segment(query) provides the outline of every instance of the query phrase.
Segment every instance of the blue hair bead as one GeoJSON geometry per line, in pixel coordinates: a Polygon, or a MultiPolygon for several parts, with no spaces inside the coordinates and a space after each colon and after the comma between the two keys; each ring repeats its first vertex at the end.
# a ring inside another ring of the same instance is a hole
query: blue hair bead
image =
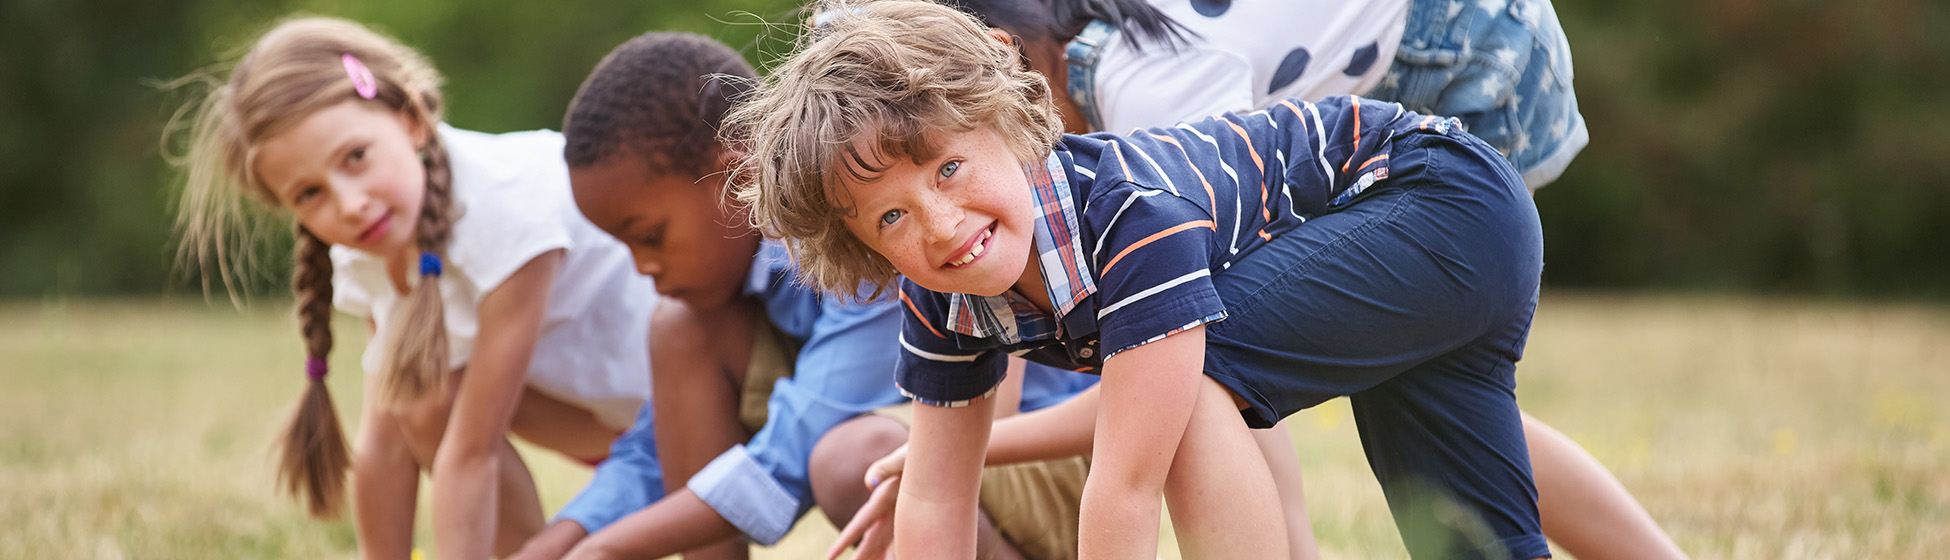
{"type": "Polygon", "coordinates": [[[442,262],[439,256],[432,252],[422,252],[420,260],[420,274],[423,276],[440,276],[442,273],[442,262]]]}

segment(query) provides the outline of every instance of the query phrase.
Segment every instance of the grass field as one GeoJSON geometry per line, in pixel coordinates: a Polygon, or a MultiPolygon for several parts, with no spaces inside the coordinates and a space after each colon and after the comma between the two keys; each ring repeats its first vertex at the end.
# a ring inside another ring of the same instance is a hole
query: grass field
{"type": "MultiPolygon", "coordinates": [[[[1789,302],[1720,298],[1554,295],[1542,304],[1519,379],[1523,408],[1575,438],[1613,470],[1686,551],[1698,558],[1941,558],[1950,547],[1950,308],[1789,302]]],[[[222,304],[145,301],[0,303],[0,558],[332,558],[352,556],[355,537],[348,523],[311,522],[293,502],[274,495],[266,449],[303,382],[298,336],[282,302],[260,302],[242,313],[222,304]]],[[[1324,553],[1329,558],[1394,558],[1405,554],[1360,451],[1344,400],[1295,415],[1292,430],[1307,470],[1309,503],[1324,553]]],[[[559,507],[587,479],[587,469],[526,448],[548,508],[559,507]]],[[[779,547],[756,550],[756,558],[810,558],[822,551],[834,532],[814,513],[779,547]]],[[[333,371],[356,372],[363,330],[345,319],[333,371]]],[[[330,379],[345,418],[356,418],[359,376],[339,374],[330,379]]]]}

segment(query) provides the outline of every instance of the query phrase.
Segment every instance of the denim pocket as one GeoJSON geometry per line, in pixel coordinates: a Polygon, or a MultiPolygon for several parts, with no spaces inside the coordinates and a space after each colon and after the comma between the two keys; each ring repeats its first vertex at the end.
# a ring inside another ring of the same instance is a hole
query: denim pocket
{"type": "Polygon", "coordinates": [[[1370,96],[1400,103],[1414,111],[1459,118],[1468,132],[1483,139],[1526,172],[1547,158],[1563,159],[1554,163],[1558,170],[1582,144],[1582,120],[1576,114],[1571,57],[1567,41],[1549,0],[1414,0],[1395,63],[1370,96]]]}

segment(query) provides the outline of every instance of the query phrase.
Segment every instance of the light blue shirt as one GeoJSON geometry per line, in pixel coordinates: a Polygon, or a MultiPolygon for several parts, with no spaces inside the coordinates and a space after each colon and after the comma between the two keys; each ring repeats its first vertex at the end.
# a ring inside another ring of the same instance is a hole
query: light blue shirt
{"type": "Polygon", "coordinates": [[[891,381],[898,350],[895,340],[901,321],[897,300],[887,297],[861,303],[845,303],[801,284],[784,247],[774,242],[763,243],[748,277],[745,294],[758,298],[776,329],[802,343],[792,377],[776,380],[769,400],[767,422],[746,444],[738,445],[718,457],[688,481],[687,487],[755,542],[769,545],[780,539],[813,504],[808,474],[811,449],[827,431],[850,418],[904,400],[891,381]]]}
{"type": "MultiPolygon", "coordinates": [[[[762,244],[743,289],[746,295],[758,298],[775,327],[802,344],[792,377],[777,380],[768,403],[767,423],[746,443],[721,454],[687,482],[685,486],[755,543],[773,545],[813,506],[808,473],[812,447],[833,427],[860,414],[904,401],[893,381],[901,319],[898,301],[890,297],[853,305],[825,297],[799,283],[785,247],[769,241],[762,244]]],[[[654,445],[650,406],[644,408],[637,424],[614,444],[610,458],[598,467],[591,484],[556,516],[578,522],[591,534],[663,497],[663,485],[654,445]]],[[[1097,377],[1030,364],[1025,376],[1021,406],[1032,411],[1062,402],[1096,383],[1097,377]]]]}

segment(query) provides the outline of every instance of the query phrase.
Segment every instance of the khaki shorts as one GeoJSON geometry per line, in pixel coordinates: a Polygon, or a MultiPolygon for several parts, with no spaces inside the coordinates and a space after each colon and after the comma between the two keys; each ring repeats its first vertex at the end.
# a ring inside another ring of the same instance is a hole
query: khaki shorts
{"type": "Polygon", "coordinates": [[[755,334],[744,382],[742,387],[738,413],[741,424],[751,434],[756,434],[768,420],[768,403],[775,384],[780,379],[792,377],[800,346],[796,340],[777,329],[760,308],[755,317],[755,334]]]}
{"type": "MultiPolygon", "coordinates": [[[[1089,464],[1087,456],[984,468],[979,498],[980,507],[994,523],[1002,537],[1028,557],[1043,560],[1069,560],[1077,557],[1081,498],[1089,464]]],[[[913,403],[877,409],[873,414],[894,420],[905,426],[911,426],[913,403]]]]}

